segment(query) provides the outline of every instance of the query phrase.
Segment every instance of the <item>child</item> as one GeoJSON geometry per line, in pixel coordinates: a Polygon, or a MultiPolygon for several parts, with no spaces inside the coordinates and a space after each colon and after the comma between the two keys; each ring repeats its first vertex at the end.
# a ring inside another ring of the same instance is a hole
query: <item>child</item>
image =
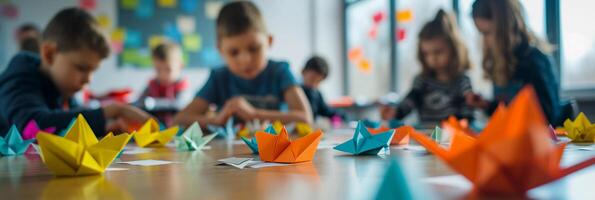
{"type": "Polygon", "coordinates": [[[554,67],[549,57],[542,52],[549,46],[538,40],[530,31],[523,17],[520,3],[516,0],[476,0],[472,7],[472,14],[476,26],[483,36],[484,47],[483,67],[486,77],[493,81],[494,101],[489,101],[476,94],[468,94],[465,99],[469,105],[486,110],[490,115],[497,107],[499,102],[507,103],[514,98],[520,89],[527,85],[533,85],[539,98],[540,104],[549,122],[557,126],[560,120],[558,119],[560,102],[559,95],[559,83],[554,73],[554,67]]]}
{"type": "Polygon", "coordinates": [[[22,25],[17,29],[15,37],[19,45],[19,51],[27,51],[35,53],[39,53],[39,39],[41,34],[38,28],[33,24],[28,23],[22,25]]]}
{"type": "Polygon", "coordinates": [[[35,120],[41,128],[48,127],[55,127],[59,129],[66,129],[71,120],[79,114],[83,114],[86,118],[95,134],[102,137],[106,132],[106,128],[123,130],[128,127],[121,127],[121,122],[141,123],[151,117],[142,111],[127,105],[119,104],[111,104],[98,109],[88,109],[76,108],[72,96],[84,87],[91,79],[94,72],[99,66],[100,61],[109,55],[109,44],[99,30],[99,26],[93,17],[83,10],[76,8],[69,8],[61,11],[52,18],[43,33],[39,56],[28,52],[22,52],[13,57],[4,73],[0,77],[0,123],[6,128],[0,133],[4,135],[9,124],[16,124],[21,130],[29,120],[35,120]],[[109,123],[108,119],[116,119],[109,123]]]}
{"type": "Polygon", "coordinates": [[[327,105],[322,95],[318,89],[320,83],[328,76],[329,72],[329,68],[327,63],[322,57],[314,56],[308,60],[305,66],[302,71],[303,81],[302,89],[303,89],[310,103],[312,109],[312,113],[315,119],[318,116],[322,116],[330,118],[336,116],[344,118],[343,114],[342,114],[331,108],[327,105]]]}
{"type": "MultiPolygon", "coordinates": [[[[167,100],[174,102],[178,99],[179,95],[188,87],[188,81],[180,76],[183,65],[182,52],[178,45],[170,42],[163,42],[155,47],[152,51],[152,60],[155,67],[156,77],[151,80],[146,88],[139,98],[139,102],[143,102],[148,97],[167,100]]],[[[159,119],[169,125],[172,123],[172,113],[166,112],[156,114],[159,119]]]]}
{"type": "Polygon", "coordinates": [[[255,119],[275,121],[279,120],[285,123],[292,122],[299,122],[312,123],[312,118],[310,106],[303,92],[299,87],[292,74],[287,63],[267,60],[267,53],[274,39],[268,33],[259,10],[253,3],[246,1],[239,1],[227,4],[222,8],[217,19],[217,47],[227,66],[212,71],[208,80],[192,102],[176,116],[175,122],[184,125],[189,125],[195,121],[204,124],[222,125],[233,115],[244,121],[251,121],[255,119]],[[214,116],[206,116],[210,103],[217,106],[219,112],[214,116]],[[285,112],[279,112],[280,105],[286,102],[289,110],[285,112]]]}
{"type": "Polygon", "coordinates": [[[420,122],[423,124],[436,124],[452,115],[462,118],[473,119],[473,110],[465,105],[465,101],[464,94],[471,91],[471,86],[470,79],[464,74],[466,70],[470,68],[470,64],[467,51],[459,35],[456,24],[452,16],[448,15],[445,11],[440,10],[434,19],[423,27],[419,35],[418,52],[418,58],[422,66],[422,70],[421,74],[415,77],[411,91],[407,95],[395,109],[384,105],[381,109],[381,115],[384,120],[388,120],[393,118],[402,119],[414,109],[418,110],[420,122]]]}

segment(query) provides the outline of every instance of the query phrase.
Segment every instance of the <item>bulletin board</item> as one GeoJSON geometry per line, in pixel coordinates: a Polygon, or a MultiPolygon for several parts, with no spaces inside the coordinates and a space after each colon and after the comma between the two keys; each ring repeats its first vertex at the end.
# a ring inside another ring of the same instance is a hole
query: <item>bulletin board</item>
{"type": "Polygon", "coordinates": [[[112,33],[112,47],[118,52],[118,63],[120,67],[151,68],[151,49],[163,40],[175,41],[182,49],[185,63],[187,68],[207,68],[218,67],[223,63],[216,49],[216,41],[215,22],[218,12],[228,0],[119,0],[117,7],[117,27],[112,33]]]}

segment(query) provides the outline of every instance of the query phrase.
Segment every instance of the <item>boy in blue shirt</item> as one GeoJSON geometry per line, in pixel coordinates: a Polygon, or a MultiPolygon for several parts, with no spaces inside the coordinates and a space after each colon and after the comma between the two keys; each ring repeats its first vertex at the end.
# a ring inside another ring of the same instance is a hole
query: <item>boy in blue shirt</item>
{"type": "Polygon", "coordinates": [[[345,115],[337,110],[332,108],[327,105],[319,89],[318,90],[320,83],[326,79],[329,73],[329,69],[328,64],[324,59],[318,56],[314,56],[308,60],[302,71],[303,83],[302,87],[308,99],[312,109],[312,113],[315,119],[319,116],[330,118],[337,116],[345,120],[345,115]]]}
{"type": "Polygon", "coordinates": [[[267,53],[274,38],[268,33],[259,10],[253,3],[246,1],[228,3],[221,10],[217,19],[217,48],[228,66],[212,71],[208,80],[192,102],[176,116],[174,121],[179,124],[188,125],[195,121],[204,124],[223,125],[232,115],[244,121],[250,121],[255,119],[275,121],[279,120],[285,123],[292,122],[302,122],[309,123],[313,122],[310,106],[302,90],[291,73],[288,63],[268,60],[267,53]],[[217,105],[218,113],[214,116],[206,116],[210,104],[217,105]],[[285,103],[288,107],[288,112],[280,112],[280,106],[285,103]]]}
{"type": "Polygon", "coordinates": [[[22,129],[28,121],[35,120],[41,128],[48,127],[55,127],[59,129],[66,129],[71,120],[79,114],[83,114],[86,118],[94,132],[99,136],[105,135],[107,129],[125,130],[124,123],[140,123],[146,121],[150,116],[144,112],[131,106],[122,104],[111,104],[98,109],[88,109],[76,108],[72,97],[90,81],[101,60],[109,55],[109,46],[105,38],[99,30],[99,26],[95,19],[85,11],[77,8],[69,8],[61,11],[52,18],[43,33],[39,56],[28,52],[22,52],[13,57],[6,70],[0,76],[0,130],[0,134],[5,134],[9,125],[15,124],[22,129]],[[108,123],[108,119],[113,119],[108,123]]]}

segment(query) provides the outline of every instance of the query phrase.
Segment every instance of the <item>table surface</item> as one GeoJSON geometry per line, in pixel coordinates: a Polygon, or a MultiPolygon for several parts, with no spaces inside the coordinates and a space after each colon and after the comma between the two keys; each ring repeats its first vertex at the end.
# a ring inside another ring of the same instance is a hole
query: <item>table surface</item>
{"type": "MultiPolygon", "coordinates": [[[[405,172],[415,186],[416,190],[439,199],[461,199],[473,197],[469,188],[458,187],[454,182],[444,184],[430,183],[423,181],[430,177],[455,175],[456,174],[434,156],[422,151],[406,150],[391,147],[390,155],[380,156],[352,156],[327,148],[318,150],[312,162],[294,165],[253,169],[238,169],[230,166],[218,165],[217,159],[232,157],[255,157],[244,144],[217,139],[211,142],[208,150],[189,152],[178,152],[173,148],[161,148],[149,153],[130,155],[124,155],[113,163],[109,168],[128,168],[122,171],[106,171],[103,175],[75,177],[55,177],[45,166],[37,155],[28,155],[16,157],[0,157],[0,199],[301,199],[374,199],[377,189],[392,158],[397,158],[404,167],[405,172]],[[167,165],[144,167],[115,163],[119,161],[129,161],[150,159],[176,161],[181,162],[167,165]]],[[[528,197],[542,199],[595,199],[595,167],[591,166],[575,173],[560,180],[529,191],[528,197]]],[[[595,155],[595,151],[580,150],[580,146],[571,144],[567,147],[561,165],[567,166],[595,155]]],[[[351,137],[349,129],[326,134],[321,143],[329,144],[341,142],[351,137]]],[[[593,149],[593,144],[586,147],[593,149]]]]}

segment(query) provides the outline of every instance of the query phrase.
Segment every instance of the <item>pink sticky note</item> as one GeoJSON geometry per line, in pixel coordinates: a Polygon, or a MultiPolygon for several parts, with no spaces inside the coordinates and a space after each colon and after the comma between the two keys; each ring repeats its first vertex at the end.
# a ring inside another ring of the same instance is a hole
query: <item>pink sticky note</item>
{"type": "Polygon", "coordinates": [[[84,9],[90,11],[90,10],[94,10],[96,8],[97,4],[96,0],[79,0],[79,6],[84,9]]]}

